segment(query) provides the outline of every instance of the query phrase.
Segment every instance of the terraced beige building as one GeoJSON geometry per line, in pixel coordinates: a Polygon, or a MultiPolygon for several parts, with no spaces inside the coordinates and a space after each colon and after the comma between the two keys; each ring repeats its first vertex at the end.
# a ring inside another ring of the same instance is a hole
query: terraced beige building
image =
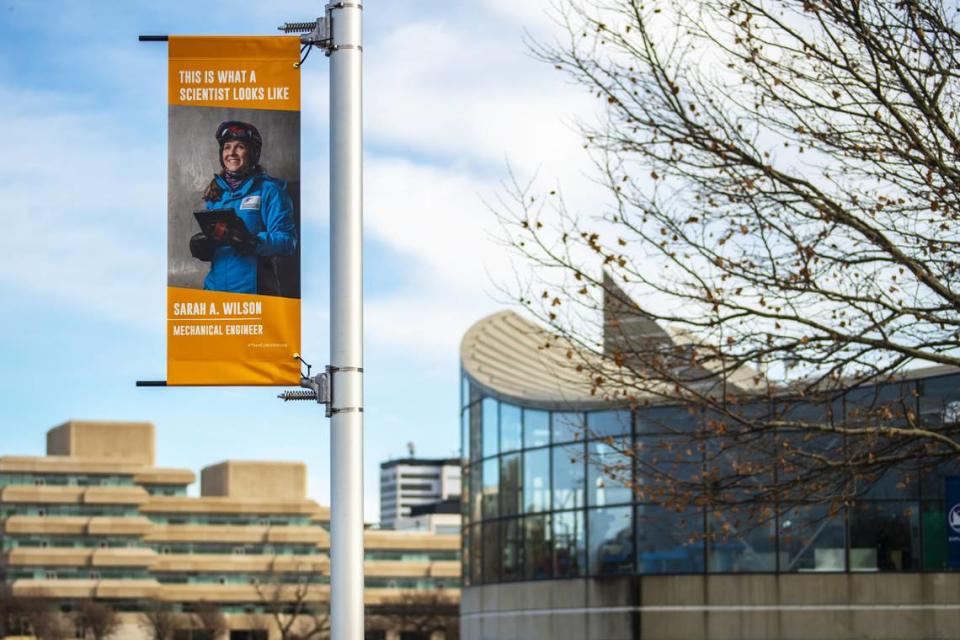
{"type": "MultiPolygon", "coordinates": [[[[153,424],[71,421],[48,431],[46,457],[0,456],[0,523],[2,527],[2,571],[8,594],[20,597],[40,597],[54,601],[64,612],[86,598],[106,602],[123,613],[124,626],[117,635],[129,638],[150,636],[142,621],[144,609],[165,607],[186,616],[202,603],[216,604],[226,615],[231,638],[279,638],[275,610],[292,612],[304,603],[321,612],[329,596],[329,510],[306,497],[307,471],[303,463],[230,461],[206,467],[201,472],[199,497],[188,495],[188,487],[197,480],[193,471],[155,467],[153,424]]],[[[398,603],[427,599],[458,602],[460,578],[459,537],[373,530],[365,532],[365,598],[370,638],[398,639],[404,623],[397,613],[398,603]]]]}

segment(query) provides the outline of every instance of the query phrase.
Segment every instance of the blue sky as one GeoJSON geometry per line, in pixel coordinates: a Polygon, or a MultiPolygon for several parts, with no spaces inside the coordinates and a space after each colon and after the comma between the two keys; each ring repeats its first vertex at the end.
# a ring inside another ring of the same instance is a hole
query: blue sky
{"type": "MultiPolygon", "coordinates": [[[[166,45],[137,42],[137,34],[270,34],[282,21],[310,19],[322,11],[323,2],[130,1],[125,3],[0,0],[0,118],[2,137],[0,200],[8,211],[0,238],[0,428],[0,455],[41,455],[47,429],[69,419],[149,420],[157,424],[159,465],[194,469],[227,459],[303,460],[309,465],[311,496],[328,501],[329,424],[317,405],[280,403],[273,388],[136,389],[135,379],[164,379],[166,184],[166,45]]],[[[541,0],[391,0],[365,4],[365,513],[371,521],[378,516],[378,464],[404,454],[407,441],[423,456],[453,456],[458,448],[458,345],[469,324],[507,305],[495,284],[511,278],[511,264],[495,241],[496,223],[486,204],[502,193],[508,162],[518,175],[563,182],[569,200],[587,203],[589,165],[570,122],[595,108],[590,98],[549,67],[530,58],[523,34],[544,40],[556,36],[541,0]]],[[[320,367],[327,359],[327,60],[315,52],[303,70],[303,355],[320,367]]]]}

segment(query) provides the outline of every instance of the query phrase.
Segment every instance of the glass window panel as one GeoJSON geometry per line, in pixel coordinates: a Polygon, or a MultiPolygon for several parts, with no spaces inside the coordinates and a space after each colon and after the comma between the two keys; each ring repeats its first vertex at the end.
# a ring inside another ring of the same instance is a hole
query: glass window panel
{"type": "Polygon", "coordinates": [[[697,508],[689,508],[678,511],[665,508],[659,505],[636,505],[636,544],[639,572],[645,574],[668,574],[703,573],[705,568],[704,543],[704,527],[703,512],[697,508]]]}
{"type": "MultiPolygon", "coordinates": [[[[708,515],[708,571],[712,573],[755,572],[772,572],[776,570],[776,549],[775,520],[772,508],[761,513],[752,513],[745,509],[736,510],[732,509],[714,511],[708,515]]],[[[756,511],[762,510],[757,506],[756,511]]]]}
{"type": "Polygon", "coordinates": [[[482,424],[483,440],[482,445],[484,458],[497,454],[499,437],[498,430],[498,405],[497,401],[491,398],[484,398],[482,402],[482,424]]]}
{"type": "Polygon", "coordinates": [[[636,456],[645,463],[655,468],[669,469],[675,464],[694,464],[699,466],[702,460],[704,447],[703,440],[684,436],[662,435],[658,436],[638,436],[636,447],[636,456]]]}
{"type": "Polygon", "coordinates": [[[469,449],[472,460],[479,460],[482,456],[482,404],[478,402],[469,406],[470,436],[470,440],[469,449]]]}
{"type": "Polygon", "coordinates": [[[470,443],[469,410],[463,409],[461,412],[461,461],[470,461],[470,443]]]}
{"type": "Polygon", "coordinates": [[[468,525],[471,517],[470,509],[471,501],[471,468],[466,465],[462,466],[460,509],[461,515],[464,525],[468,525]]]}
{"type": "Polygon", "coordinates": [[[522,416],[520,408],[506,403],[501,403],[500,408],[500,451],[505,452],[520,449],[522,445],[522,416]]]}
{"type": "MultiPolygon", "coordinates": [[[[776,441],[771,432],[757,432],[728,437],[719,437],[707,438],[704,455],[704,481],[713,486],[720,496],[731,501],[762,501],[773,500],[776,496],[770,494],[770,488],[773,484],[776,459],[775,445],[776,441]]],[[[736,428],[731,424],[731,431],[736,428]]]]}
{"type": "Polygon", "coordinates": [[[554,412],[552,415],[552,431],[553,435],[552,440],[554,443],[561,442],[569,442],[583,437],[584,433],[584,414],[579,412],[554,412]]]}
{"type": "Polygon", "coordinates": [[[633,574],[634,568],[634,559],[632,506],[591,509],[587,511],[589,530],[588,540],[590,545],[589,556],[589,571],[591,575],[633,574]]]}
{"type": "Polygon", "coordinates": [[[905,425],[907,411],[916,412],[917,406],[917,393],[915,383],[909,382],[885,384],[854,389],[845,394],[845,421],[856,424],[866,422],[888,425],[905,425]]]}
{"type": "Polygon", "coordinates": [[[523,412],[524,432],[524,447],[529,448],[543,446],[549,444],[550,438],[550,415],[548,411],[524,409],[523,412]]]}
{"type": "Polygon", "coordinates": [[[796,400],[781,400],[773,404],[772,416],[774,420],[790,423],[796,423],[796,428],[802,429],[809,425],[826,424],[832,422],[831,405],[825,398],[823,402],[815,402],[796,400]]]}
{"type": "Polygon", "coordinates": [[[483,475],[482,500],[482,515],[484,519],[494,518],[498,516],[499,475],[500,476],[499,462],[498,458],[492,458],[482,462],[483,475]]]}
{"type": "Polygon", "coordinates": [[[461,538],[461,570],[465,585],[468,586],[471,584],[471,560],[470,545],[472,528],[463,524],[461,538]]]}
{"type": "Polygon", "coordinates": [[[934,463],[933,468],[929,468],[922,473],[921,478],[921,498],[945,499],[945,477],[953,475],[960,475],[960,459],[954,460],[947,460],[938,464],[934,463]]]}
{"type": "Polygon", "coordinates": [[[587,425],[589,437],[598,437],[628,435],[631,433],[631,415],[630,411],[623,410],[621,411],[597,411],[587,413],[587,425]]]}
{"type": "Polygon", "coordinates": [[[465,407],[470,401],[470,387],[468,377],[462,373],[461,378],[461,408],[465,407]]]}
{"type": "Polygon", "coordinates": [[[791,501],[821,500],[848,491],[849,475],[847,468],[839,468],[834,472],[827,472],[818,457],[823,451],[840,451],[844,444],[842,436],[797,430],[782,430],[775,434],[778,482],[786,490],[780,495],[784,500],[791,501]]]}
{"type": "Polygon", "coordinates": [[[702,491],[703,472],[702,472],[703,444],[690,436],[661,435],[659,436],[638,436],[634,449],[636,466],[635,475],[636,496],[639,501],[662,501],[673,496],[684,496],[702,491]]]}
{"type": "Polygon", "coordinates": [[[631,502],[634,494],[631,489],[633,460],[624,453],[630,450],[629,438],[614,439],[612,444],[605,442],[591,442],[587,444],[588,451],[587,482],[587,500],[592,507],[631,502]]]}
{"type": "Polygon", "coordinates": [[[482,532],[483,536],[482,545],[482,579],[483,583],[495,583],[500,581],[500,571],[501,551],[499,537],[500,524],[497,522],[488,522],[483,525],[482,532]]]}
{"type": "Polygon", "coordinates": [[[779,517],[780,572],[844,571],[846,567],[845,534],[844,519],[842,513],[830,517],[827,506],[801,506],[790,509],[779,517]]]}
{"type": "Polygon", "coordinates": [[[514,453],[501,456],[500,473],[500,516],[506,516],[521,514],[521,453],[514,453]]]}
{"type": "Polygon", "coordinates": [[[960,419],[960,376],[956,375],[942,376],[918,381],[919,405],[919,415],[922,423],[931,426],[942,426],[956,424],[960,419]]]}
{"type": "Polygon", "coordinates": [[[550,448],[542,448],[524,452],[523,479],[523,508],[526,513],[546,511],[550,509],[550,481],[550,448]]]}
{"type": "Polygon", "coordinates": [[[663,434],[677,434],[682,433],[687,434],[695,432],[701,422],[699,418],[686,407],[682,406],[672,406],[641,409],[637,411],[636,420],[636,433],[663,434]]]}
{"type": "Polygon", "coordinates": [[[584,446],[582,442],[573,444],[556,446],[552,448],[552,509],[559,510],[578,508],[584,506],[585,475],[584,446]]]}
{"type": "Polygon", "coordinates": [[[528,579],[543,579],[553,577],[553,560],[552,555],[553,547],[549,515],[537,515],[524,518],[524,545],[525,551],[524,576],[528,579]]]}
{"type": "Polygon", "coordinates": [[[475,525],[471,527],[469,539],[471,556],[469,577],[472,584],[482,584],[482,578],[483,558],[482,560],[483,540],[481,525],[475,525]]]}
{"type": "Polygon", "coordinates": [[[921,568],[925,571],[949,571],[948,560],[949,555],[947,537],[947,510],[944,501],[929,501],[922,504],[921,516],[923,537],[922,544],[923,555],[921,568]]]}
{"type": "Polygon", "coordinates": [[[478,522],[482,519],[483,515],[484,492],[483,477],[483,467],[481,463],[477,463],[471,466],[470,480],[471,484],[470,492],[470,517],[473,521],[478,522]]]}
{"type": "Polygon", "coordinates": [[[919,483],[918,478],[919,474],[916,464],[910,463],[905,463],[876,474],[867,473],[856,480],[859,487],[869,483],[869,488],[861,497],[868,499],[910,499],[919,497],[919,483]]]}
{"type": "Polygon", "coordinates": [[[554,553],[554,577],[576,577],[584,575],[585,561],[585,542],[584,519],[582,511],[553,513],[553,525],[554,553]]]}
{"type": "Polygon", "coordinates": [[[522,560],[523,546],[521,520],[514,518],[500,521],[502,549],[501,580],[506,582],[523,579],[523,564],[522,560]]]}
{"type": "Polygon", "coordinates": [[[849,562],[851,571],[919,571],[919,523],[918,504],[914,502],[892,502],[859,502],[849,509],[850,527],[850,551],[849,562]]]}

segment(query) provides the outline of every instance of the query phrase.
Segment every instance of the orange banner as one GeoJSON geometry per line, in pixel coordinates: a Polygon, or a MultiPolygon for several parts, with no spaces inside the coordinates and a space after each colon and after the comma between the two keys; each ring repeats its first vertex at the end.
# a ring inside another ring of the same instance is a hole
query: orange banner
{"type": "Polygon", "coordinates": [[[293,355],[300,351],[300,112],[299,39],[295,37],[169,37],[168,287],[167,292],[167,385],[288,385],[300,382],[300,367],[293,355]]]}
{"type": "Polygon", "coordinates": [[[300,300],[270,296],[248,295],[169,287],[167,304],[168,384],[199,385],[224,384],[254,385],[295,384],[299,382],[299,364],[291,355],[299,351],[300,337],[300,300]]]}
{"type": "Polygon", "coordinates": [[[300,42],[298,37],[194,37],[170,36],[169,41],[169,105],[271,109],[300,111],[299,69],[293,66],[299,62],[300,42]]]}

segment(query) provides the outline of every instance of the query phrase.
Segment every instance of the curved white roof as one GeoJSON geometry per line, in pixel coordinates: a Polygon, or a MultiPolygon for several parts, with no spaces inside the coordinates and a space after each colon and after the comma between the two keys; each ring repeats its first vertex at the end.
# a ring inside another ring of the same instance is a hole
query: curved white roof
{"type": "MultiPolygon", "coordinates": [[[[635,400],[641,398],[656,403],[680,401],[675,396],[674,385],[665,386],[655,378],[635,377],[636,369],[617,367],[611,358],[601,355],[617,348],[618,340],[625,340],[625,344],[642,344],[645,340],[662,341],[679,346],[692,344],[696,341],[689,333],[662,328],[611,283],[605,282],[616,295],[604,302],[604,347],[592,353],[589,349],[569,346],[570,342],[510,310],[502,311],[483,318],[470,327],[461,341],[460,358],[464,372],[477,384],[495,396],[550,408],[562,408],[567,405],[608,407],[617,401],[603,395],[619,384],[623,390],[629,389],[635,400]],[[590,381],[591,373],[605,378],[604,390],[597,392],[590,381]],[[577,372],[577,364],[585,365],[577,372]]],[[[767,392],[771,383],[761,371],[742,365],[726,374],[727,388],[743,393],[767,392]]],[[[900,373],[903,380],[957,372],[954,367],[932,367],[900,373]]]]}
{"type": "Polygon", "coordinates": [[[508,310],[485,317],[469,328],[461,343],[460,359],[464,370],[475,382],[497,395],[521,399],[527,402],[556,404],[577,403],[599,403],[603,400],[592,393],[585,373],[575,371],[575,366],[566,356],[567,350],[557,336],[512,311],[508,310]]]}

